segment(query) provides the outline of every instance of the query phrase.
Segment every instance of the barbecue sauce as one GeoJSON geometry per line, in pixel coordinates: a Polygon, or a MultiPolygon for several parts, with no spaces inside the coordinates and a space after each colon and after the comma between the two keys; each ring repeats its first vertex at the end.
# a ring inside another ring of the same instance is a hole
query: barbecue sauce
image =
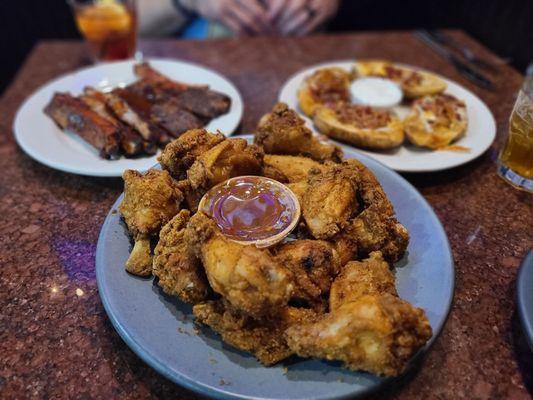
{"type": "Polygon", "coordinates": [[[296,196],[285,186],[278,182],[271,179],[259,176],[242,176],[230,179],[212,188],[203,198],[200,204],[200,210],[213,219],[225,236],[233,240],[262,247],[273,245],[284,238],[295,226],[299,217],[300,209],[296,196]]]}

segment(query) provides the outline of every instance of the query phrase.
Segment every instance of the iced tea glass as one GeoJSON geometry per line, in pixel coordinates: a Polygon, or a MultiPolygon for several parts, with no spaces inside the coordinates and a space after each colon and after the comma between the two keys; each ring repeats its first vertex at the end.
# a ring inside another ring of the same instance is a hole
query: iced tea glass
{"type": "Polygon", "coordinates": [[[89,49],[95,61],[108,61],[132,58],[135,54],[137,43],[137,23],[136,0],[68,0],[69,4],[72,6],[77,26],[79,30],[86,40],[89,49]]]}
{"type": "Polygon", "coordinates": [[[505,145],[499,156],[498,163],[498,174],[509,183],[519,189],[524,190],[529,192],[533,192],[533,73],[529,73],[520,91],[510,118],[509,125],[509,134],[505,145]]]}

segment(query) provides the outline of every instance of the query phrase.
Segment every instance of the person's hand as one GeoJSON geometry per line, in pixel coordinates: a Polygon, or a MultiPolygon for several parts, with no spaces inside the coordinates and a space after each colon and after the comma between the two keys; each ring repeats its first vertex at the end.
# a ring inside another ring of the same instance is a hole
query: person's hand
{"type": "Polygon", "coordinates": [[[186,8],[199,14],[205,18],[219,22],[226,26],[236,34],[259,34],[271,31],[271,25],[268,17],[267,10],[260,0],[181,0],[181,4],[186,8]]]}
{"type": "Polygon", "coordinates": [[[285,34],[290,34],[303,35],[312,31],[336,13],[339,5],[339,0],[268,0],[268,16],[280,33],[285,34]]]}

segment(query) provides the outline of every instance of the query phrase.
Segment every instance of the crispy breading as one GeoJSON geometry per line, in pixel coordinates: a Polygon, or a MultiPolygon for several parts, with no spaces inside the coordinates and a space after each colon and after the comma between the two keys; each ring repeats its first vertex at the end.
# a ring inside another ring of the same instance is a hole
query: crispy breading
{"type": "Polygon", "coordinates": [[[157,245],[154,250],[153,267],[153,273],[158,279],[158,284],[166,294],[178,296],[183,302],[194,304],[206,300],[210,292],[210,288],[207,281],[203,267],[199,259],[193,255],[184,239],[184,234],[186,226],[190,218],[190,212],[187,210],[182,210],[163,227],[160,233],[160,237],[157,245]]]}
{"type": "Polygon", "coordinates": [[[241,350],[252,353],[263,365],[272,365],[292,355],[293,351],[288,348],[284,334],[287,327],[314,320],[316,316],[312,310],[290,307],[279,308],[276,315],[258,320],[245,315],[233,308],[226,302],[219,300],[198,304],[193,307],[193,312],[198,322],[208,326],[216,332],[220,334],[225,342],[241,350]]]}
{"type": "Polygon", "coordinates": [[[291,273],[284,267],[265,249],[259,249],[254,246],[243,245],[228,239],[220,232],[214,221],[201,212],[197,212],[191,219],[185,233],[186,240],[193,250],[194,254],[201,259],[210,285],[215,292],[225,297],[230,304],[244,314],[257,317],[263,316],[271,313],[287,304],[294,288],[291,273]]]}
{"type": "Polygon", "coordinates": [[[164,170],[168,170],[173,177],[177,179],[182,179],[186,178],[186,172],[191,167],[195,160],[208,150],[225,140],[224,134],[218,133],[214,134],[202,129],[194,129],[186,132],[178,138],[167,144],[165,148],[158,158],[164,170]]]}
{"type": "Polygon", "coordinates": [[[187,177],[193,189],[206,191],[213,186],[226,180],[233,177],[245,175],[259,175],[263,167],[263,151],[257,146],[253,145],[249,145],[245,139],[226,139],[198,156],[187,172],[187,177]]]}
{"type": "Polygon", "coordinates": [[[127,170],[123,173],[124,185],[124,198],[119,209],[134,240],[135,244],[129,259],[126,263],[126,268],[129,272],[139,275],[151,275],[151,260],[149,239],[157,235],[162,227],[180,210],[180,204],[183,199],[183,195],[167,171],[151,170],[144,175],[137,171],[127,170]]]}
{"type": "Polygon", "coordinates": [[[318,161],[325,161],[329,160],[337,162],[342,159],[342,151],[338,146],[328,143],[323,142],[313,135],[310,129],[305,126],[305,122],[295,111],[290,109],[285,103],[277,103],[270,113],[266,114],[260,119],[254,139],[254,143],[263,147],[266,154],[281,154],[306,156],[318,161]]]}
{"type": "Polygon", "coordinates": [[[327,165],[322,164],[307,157],[298,156],[265,154],[264,159],[264,168],[263,175],[271,178],[283,183],[293,183],[306,180],[309,174],[312,173],[324,172],[328,168],[327,165]]]}

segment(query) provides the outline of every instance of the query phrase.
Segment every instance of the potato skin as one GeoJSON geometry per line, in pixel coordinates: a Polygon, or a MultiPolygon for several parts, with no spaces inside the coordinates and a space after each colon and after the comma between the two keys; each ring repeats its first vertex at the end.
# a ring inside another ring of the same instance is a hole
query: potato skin
{"type": "Polygon", "coordinates": [[[350,124],[342,123],[337,117],[333,109],[326,107],[317,108],[314,118],[315,125],[319,131],[329,137],[361,147],[370,149],[383,150],[391,149],[399,146],[403,143],[404,139],[403,123],[398,117],[392,117],[392,119],[386,127],[375,129],[362,129],[350,124]]]}
{"type": "Polygon", "coordinates": [[[463,102],[459,102],[462,106],[456,106],[455,115],[460,115],[460,118],[453,118],[448,125],[438,124],[430,124],[427,122],[435,117],[429,113],[424,113],[415,103],[422,101],[434,101],[434,97],[442,97],[442,95],[436,96],[427,96],[415,101],[410,113],[404,121],[404,129],[408,140],[413,144],[420,147],[424,147],[435,150],[445,147],[465,134],[468,123],[468,118],[466,112],[466,107],[463,102]],[[431,131],[427,128],[431,126],[431,131]]]}
{"type": "Polygon", "coordinates": [[[431,95],[443,92],[447,87],[446,82],[437,76],[428,72],[417,70],[391,63],[386,61],[374,60],[365,60],[354,63],[352,70],[352,78],[355,79],[359,77],[374,76],[388,78],[399,83],[406,98],[416,98],[427,95],[431,95]],[[400,77],[390,77],[387,71],[389,68],[393,68],[401,74],[409,74],[416,72],[421,77],[421,83],[413,82],[400,77]]]}

